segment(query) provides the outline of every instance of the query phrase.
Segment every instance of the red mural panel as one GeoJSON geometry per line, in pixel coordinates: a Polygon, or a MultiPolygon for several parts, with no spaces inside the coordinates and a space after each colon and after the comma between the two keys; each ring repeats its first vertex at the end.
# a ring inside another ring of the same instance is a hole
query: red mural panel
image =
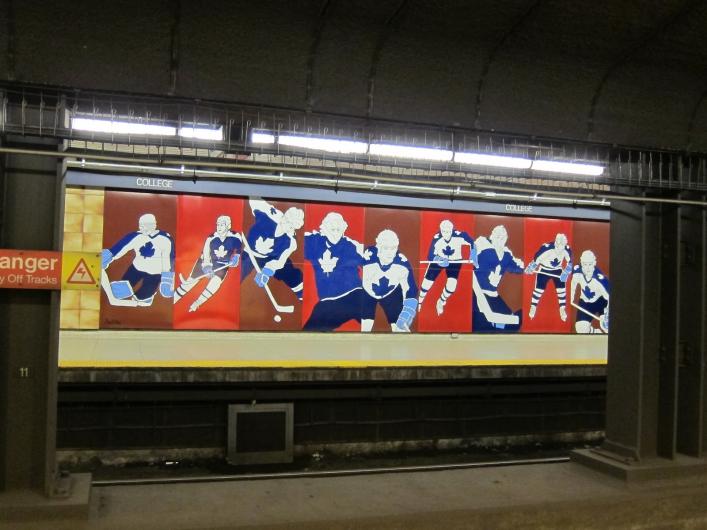
{"type": "Polygon", "coordinates": [[[137,329],[171,329],[173,302],[171,293],[175,244],[177,197],[172,195],[130,192],[107,191],[105,195],[103,238],[103,259],[105,270],[102,276],[100,328],[137,329]]]}
{"type": "Polygon", "coordinates": [[[244,201],[243,225],[246,236],[241,265],[241,281],[240,328],[250,330],[289,331],[301,329],[303,284],[303,230],[305,205],[301,203],[250,198],[244,201]]]}
{"type": "Polygon", "coordinates": [[[473,327],[476,332],[513,332],[518,331],[523,319],[522,311],[523,287],[522,269],[525,264],[523,260],[524,248],[523,244],[524,236],[523,218],[491,215],[477,215],[475,224],[476,228],[476,243],[479,266],[475,269],[474,278],[473,327]]]}
{"type": "Polygon", "coordinates": [[[420,263],[417,273],[421,302],[418,318],[418,332],[471,332],[472,285],[471,242],[476,238],[474,218],[473,214],[454,212],[421,211],[419,261],[435,261],[435,256],[439,263],[420,263]]]}
{"type": "Polygon", "coordinates": [[[568,333],[571,329],[571,321],[568,316],[566,296],[571,270],[569,266],[570,257],[575,262],[573,239],[573,222],[569,220],[526,218],[524,222],[524,265],[535,264],[532,273],[523,275],[523,332],[548,333],[568,333]]]}
{"type": "MultiPolygon", "coordinates": [[[[373,253],[373,262],[364,266],[363,277],[364,290],[369,294],[364,303],[368,309],[375,311],[375,316],[372,331],[380,332],[391,331],[391,326],[395,325],[402,311],[401,294],[403,299],[412,299],[417,300],[419,265],[413,262],[419,254],[420,212],[415,210],[367,207],[365,215],[365,244],[373,253]],[[387,264],[388,252],[393,253],[397,250],[392,263],[387,264]],[[382,254],[382,266],[375,254],[382,254]],[[404,269],[410,269],[409,275],[404,269]],[[377,238],[381,244],[377,245],[377,238]]],[[[408,324],[411,331],[417,331],[416,308],[409,307],[408,315],[412,312],[412,319],[408,324]]],[[[366,330],[366,324],[370,325],[370,318],[363,318],[361,330],[366,330]]]]}
{"type": "Polygon", "coordinates": [[[355,264],[357,256],[353,246],[363,248],[364,234],[365,207],[359,206],[322,203],[308,203],[305,208],[305,249],[311,248],[311,254],[305,252],[304,275],[304,294],[302,314],[302,328],[317,331],[361,331],[360,320],[351,319],[336,327],[340,320],[352,315],[360,316],[360,298],[356,296],[345,296],[353,289],[360,288],[360,267],[355,264]],[[318,313],[311,321],[312,311],[321,298],[329,299],[330,303],[321,305],[319,310],[330,313],[337,312],[344,316],[337,318],[324,318],[318,313]],[[349,238],[354,246],[336,238],[349,238]],[[322,288],[320,293],[317,284],[317,277],[322,288]],[[345,225],[345,231],[339,232],[345,225]]]}
{"type": "Polygon", "coordinates": [[[589,258],[593,255],[596,259],[595,267],[597,278],[591,281],[592,275],[580,274],[576,268],[577,280],[574,293],[570,292],[571,282],[568,286],[568,302],[571,306],[569,319],[574,326],[573,332],[587,332],[587,328],[577,328],[577,322],[588,322],[590,326],[590,332],[601,333],[601,323],[600,316],[602,312],[601,308],[603,297],[598,300],[599,310],[590,310],[590,315],[577,309],[577,305],[582,306],[580,291],[584,288],[589,288],[591,298],[593,293],[598,293],[602,289],[596,282],[610,282],[610,275],[609,264],[610,260],[609,247],[609,235],[610,227],[609,223],[590,221],[574,221],[574,262],[576,267],[581,267],[582,255],[589,258]],[[590,285],[585,285],[588,278],[590,285]]]}
{"type": "Polygon", "coordinates": [[[174,329],[233,330],[239,328],[240,280],[240,262],[242,258],[240,234],[242,230],[243,214],[243,199],[193,196],[180,196],[178,203],[177,239],[179,244],[176,260],[176,270],[174,320],[174,329]]]}

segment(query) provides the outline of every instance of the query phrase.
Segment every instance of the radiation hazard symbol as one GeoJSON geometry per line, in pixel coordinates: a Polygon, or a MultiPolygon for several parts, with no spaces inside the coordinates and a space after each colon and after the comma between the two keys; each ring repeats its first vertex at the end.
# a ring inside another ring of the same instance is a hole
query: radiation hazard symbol
{"type": "Polygon", "coordinates": [[[100,254],[96,253],[74,252],[64,252],[62,256],[62,289],[73,290],[97,290],[100,286],[100,275],[101,267],[100,254]]]}

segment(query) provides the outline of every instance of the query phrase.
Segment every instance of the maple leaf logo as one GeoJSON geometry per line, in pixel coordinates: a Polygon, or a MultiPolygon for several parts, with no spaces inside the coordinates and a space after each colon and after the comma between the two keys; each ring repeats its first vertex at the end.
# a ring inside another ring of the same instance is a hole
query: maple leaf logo
{"type": "Polygon", "coordinates": [[[141,247],[140,247],[139,251],[140,255],[146,258],[148,258],[153,257],[155,253],[155,249],[153,243],[151,242],[147,242],[141,247]]]}
{"type": "Polygon", "coordinates": [[[261,236],[259,236],[255,243],[255,251],[262,255],[268,255],[272,252],[274,243],[274,238],[265,238],[265,239],[261,236]]]}
{"type": "Polygon", "coordinates": [[[560,264],[560,260],[557,258],[555,258],[551,260],[550,265],[554,267],[556,267],[560,264]]]}
{"type": "Polygon", "coordinates": [[[489,281],[495,288],[500,283],[502,276],[500,272],[501,270],[501,266],[497,265],[494,271],[490,273],[489,277],[489,281]]]}
{"type": "Polygon", "coordinates": [[[378,296],[383,296],[387,294],[391,291],[390,286],[389,280],[386,276],[382,276],[377,282],[372,284],[372,289],[374,293],[378,296]]]}
{"type": "Polygon", "coordinates": [[[442,251],[443,254],[448,257],[452,256],[454,254],[454,250],[451,246],[447,245],[442,251]]]}
{"type": "Polygon", "coordinates": [[[596,295],[596,293],[590,289],[588,285],[586,285],[582,290],[582,294],[583,294],[585,298],[590,299],[594,298],[596,295]]]}
{"type": "Polygon", "coordinates": [[[338,257],[333,257],[330,251],[328,248],[318,260],[323,272],[327,274],[331,273],[335,268],[339,259],[338,257]]]}
{"type": "Polygon", "coordinates": [[[220,245],[214,252],[215,256],[220,259],[225,257],[227,253],[226,249],[225,249],[224,245],[220,245]]]}

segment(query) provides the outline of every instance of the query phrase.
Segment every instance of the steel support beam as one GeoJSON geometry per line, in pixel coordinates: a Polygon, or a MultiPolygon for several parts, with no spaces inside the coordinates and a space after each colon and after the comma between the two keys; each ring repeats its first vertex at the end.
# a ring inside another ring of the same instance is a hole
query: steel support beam
{"type": "MultiPolygon", "coordinates": [[[[611,327],[607,373],[607,412],[606,441],[599,451],[576,451],[576,460],[626,478],[655,477],[682,474],[707,473],[705,364],[707,359],[707,264],[705,247],[707,238],[707,208],[681,204],[639,204],[614,201],[612,205],[611,238],[611,327]]],[[[704,196],[681,194],[681,198],[704,196]]]]}

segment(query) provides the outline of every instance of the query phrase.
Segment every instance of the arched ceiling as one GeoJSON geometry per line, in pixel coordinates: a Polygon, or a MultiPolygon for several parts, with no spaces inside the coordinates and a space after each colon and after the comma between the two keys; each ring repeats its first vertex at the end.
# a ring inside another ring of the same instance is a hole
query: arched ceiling
{"type": "Polygon", "coordinates": [[[679,0],[596,0],[588,3],[563,0],[301,0],[215,1],[138,0],[47,2],[36,0],[0,0],[1,37],[0,78],[8,81],[244,103],[388,120],[646,147],[707,152],[707,2],[679,0]]]}

